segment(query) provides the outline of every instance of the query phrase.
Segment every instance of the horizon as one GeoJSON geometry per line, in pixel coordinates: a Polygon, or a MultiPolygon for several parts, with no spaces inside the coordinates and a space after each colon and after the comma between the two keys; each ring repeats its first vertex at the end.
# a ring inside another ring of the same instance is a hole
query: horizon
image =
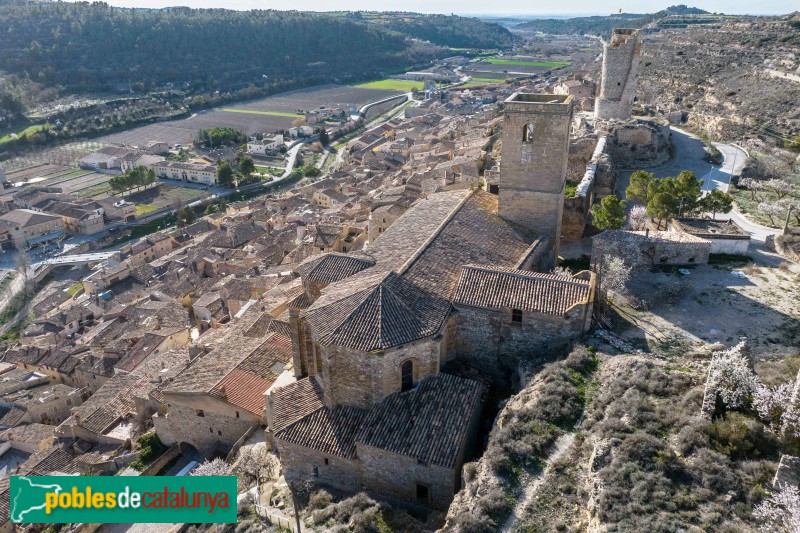
{"type": "MultiPolygon", "coordinates": [[[[541,10],[529,11],[520,11],[519,7],[529,4],[520,0],[501,0],[499,9],[495,12],[487,12],[485,3],[479,0],[465,0],[457,4],[458,10],[446,7],[452,3],[442,0],[432,1],[418,0],[400,0],[381,3],[381,9],[374,9],[374,3],[366,0],[350,0],[332,9],[329,3],[319,0],[299,0],[289,9],[265,5],[257,0],[176,0],[105,0],[108,4],[115,7],[135,9],[167,9],[179,7],[187,7],[197,9],[224,9],[236,11],[248,11],[260,9],[269,9],[281,11],[336,12],[346,11],[405,12],[467,16],[472,17],[497,18],[501,17],[570,18],[594,16],[607,16],[615,14],[620,10],[624,13],[654,13],[680,3],[680,0],[669,2],[641,2],[626,0],[609,5],[609,11],[598,11],[596,3],[590,0],[572,0],[566,3],[574,8],[567,9],[562,4],[557,11],[548,11],[544,5],[541,10]]],[[[769,4],[769,11],[763,10],[761,5],[745,0],[726,2],[719,0],[710,0],[685,5],[702,9],[712,13],[722,13],[731,15],[776,16],[797,11],[794,0],[778,0],[769,4]]],[[[74,3],[83,0],[65,0],[74,3]]]]}

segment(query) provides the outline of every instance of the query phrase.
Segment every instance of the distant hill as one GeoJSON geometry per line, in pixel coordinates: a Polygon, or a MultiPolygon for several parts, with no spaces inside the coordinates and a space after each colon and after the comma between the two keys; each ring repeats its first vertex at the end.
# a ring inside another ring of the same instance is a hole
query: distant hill
{"type": "Polygon", "coordinates": [[[522,29],[550,34],[571,34],[608,36],[614,27],[641,28],[655,21],[669,16],[684,15],[706,15],[711,13],[701,9],[689,7],[685,5],[676,5],[653,14],[631,14],[627,13],[602,16],[579,17],[568,19],[549,19],[535,20],[517,25],[514,29],[522,29]]]}
{"type": "Polygon", "coordinates": [[[416,38],[426,40],[438,45],[460,48],[492,48],[507,49],[512,47],[515,37],[509,30],[497,23],[485,21],[475,18],[452,15],[405,13],[388,13],[361,12],[354,14],[354,18],[369,21],[416,38]]]}
{"type": "Polygon", "coordinates": [[[347,82],[400,71],[452,53],[442,47],[510,49],[515,37],[500,25],[466,17],[407,13],[326,13],[268,10],[240,11],[178,7],[160,10],[120,9],[101,2],[32,2],[25,0],[0,0],[0,99],[30,105],[62,94],[94,92],[134,92],[140,94],[172,87],[197,91],[234,91],[251,86],[277,88],[329,81],[347,82]]]}

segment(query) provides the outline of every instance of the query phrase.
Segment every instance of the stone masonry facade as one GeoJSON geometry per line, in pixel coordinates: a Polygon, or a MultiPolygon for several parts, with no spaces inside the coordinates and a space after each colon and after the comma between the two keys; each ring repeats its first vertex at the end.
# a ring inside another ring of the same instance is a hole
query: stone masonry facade
{"type": "Polygon", "coordinates": [[[604,45],[601,91],[595,105],[595,118],[602,120],[614,119],[625,120],[631,117],[633,103],[636,91],[636,86],[641,53],[642,34],[640,30],[632,29],[613,29],[610,41],[604,45]]]}
{"type": "Polygon", "coordinates": [[[502,142],[501,176],[499,191],[499,215],[504,219],[531,229],[550,239],[557,257],[564,203],[563,198],[568,163],[570,126],[574,96],[529,94],[515,93],[505,101],[505,118],[502,142]]]}

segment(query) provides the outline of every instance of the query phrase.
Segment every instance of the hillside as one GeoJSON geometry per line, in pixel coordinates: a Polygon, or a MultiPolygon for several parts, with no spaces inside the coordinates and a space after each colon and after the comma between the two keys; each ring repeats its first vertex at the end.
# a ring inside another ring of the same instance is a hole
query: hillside
{"type": "MultiPolygon", "coordinates": [[[[464,533],[499,531],[756,531],[758,523],[752,510],[765,496],[764,488],[770,486],[779,458],[779,443],[751,413],[729,412],[726,417],[709,420],[700,416],[709,352],[696,351],[679,360],[640,355],[597,356],[596,360],[583,348],[579,348],[565,361],[548,365],[525,389],[509,400],[491,435],[487,452],[479,462],[465,467],[466,486],[457,496],[449,512],[446,531],[464,533]],[[571,414],[566,418],[552,417],[558,406],[571,414]]],[[[789,380],[793,373],[782,363],[775,363],[770,374],[785,373],[789,380]]]]}
{"type": "Polygon", "coordinates": [[[781,138],[791,138],[800,133],[800,62],[800,21],[789,15],[778,18],[751,18],[728,22],[717,27],[696,27],[662,30],[648,35],[643,46],[637,101],[664,109],[685,111],[689,125],[714,137],[732,140],[753,136],[769,136],[780,142],[781,138]]]}
{"type": "Polygon", "coordinates": [[[549,19],[535,20],[516,25],[514,29],[519,30],[534,31],[549,34],[568,35],[566,34],[588,35],[609,36],[612,29],[621,27],[634,28],[641,28],[665,17],[689,15],[705,15],[709,13],[701,9],[688,7],[684,5],[676,5],[653,14],[634,14],[626,13],[602,16],[579,17],[567,19],[549,19]]]}
{"type": "Polygon", "coordinates": [[[515,40],[514,36],[510,31],[499,24],[492,22],[488,22],[473,18],[451,15],[407,13],[386,13],[361,12],[351,15],[356,20],[363,20],[378,24],[395,31],[439,45],[457,48],[475,48],[488,49],[495,48],[506,49],[511,48],[515,40]]]}
{"type": "Polygon", "coordinates": [[[145,91],[171,84],[227,89],[276,80],[295,80],[306,77],[352,79],[373,76],[382,70],[398,69],[428,60],[443,52],[432,46],[421,46],[402,34],[384,27],[330,14],[259,10],[247,12],[203,9],[133,10],[114,8],[102,3],[36,3],[17,0],[5,0],[0,3],[0,72],[25,78],[47,87],[59,87],[64,92],[145,91]]]}

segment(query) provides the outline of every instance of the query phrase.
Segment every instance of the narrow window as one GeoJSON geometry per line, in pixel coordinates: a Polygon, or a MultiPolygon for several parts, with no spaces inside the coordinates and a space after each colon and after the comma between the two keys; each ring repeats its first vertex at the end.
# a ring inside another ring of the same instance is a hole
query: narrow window
{"type": "Polygon", "coordinates": [[[523,128],[522,142],[526,143],[530,143],[532,140],[532,129],[530,124],[525,124],[523,128]]]}
{"type": "Polygon", "coordinates": [[[523,322],[522,321],[522,311],[518,309],[513,309],[512,312],[512,322],[519,323],[523,322]]]}
{"type": "Polygon", "coordinates": [[[239,411],[237,411],[235,412],[236,418],[240,418],[240,414],[239,411]]]}
{"type": "Polygon", "coordinates": [[[218,436],[222,436],[221,430],[220,432],[218,429],[217,434],[218,432],[218,436]]]}
{"type": "Polygon", "coordinates": [[[495,184],[490,184],[489,187],[489,193],[496,195],[499,195],[499,185],[495,184]]]}
{"type": "Polygon", "coordinates": [[[196,411],[196,415],[199,417],[204,417],[204,411],[200,409],[199,409],[197,410],[196,411]]]}
{"type": "Polygon", "coordinates": [[[429,487],[423,484],[417,483],[416,486],[416,497],[417,503],[425,505],[429,504],[429,487]]]}
{"type": "Polygon", "coordinates": [[[315,477],[319,477],[319,470],[317,465],[313,465],[312,472],[313,470],[313,476],[315,477]]]}
{"type": "Polygon", "coordinates": [[[214,431],[213,428],[210,427],[209,429],[211,434],[213,434],[214,431]]]}
{"type": "Polygon", "coordinates": [[[410,359],[402,364],[401,369],[401,393],[412,389],[414,384],[413,381],[413,363],[410,359]]]}
{"type": "Polygon", "coordinates": [[[328,458],[324,458],[324,463],[326,466],[329,465],[329,460],[328,458]]]}

